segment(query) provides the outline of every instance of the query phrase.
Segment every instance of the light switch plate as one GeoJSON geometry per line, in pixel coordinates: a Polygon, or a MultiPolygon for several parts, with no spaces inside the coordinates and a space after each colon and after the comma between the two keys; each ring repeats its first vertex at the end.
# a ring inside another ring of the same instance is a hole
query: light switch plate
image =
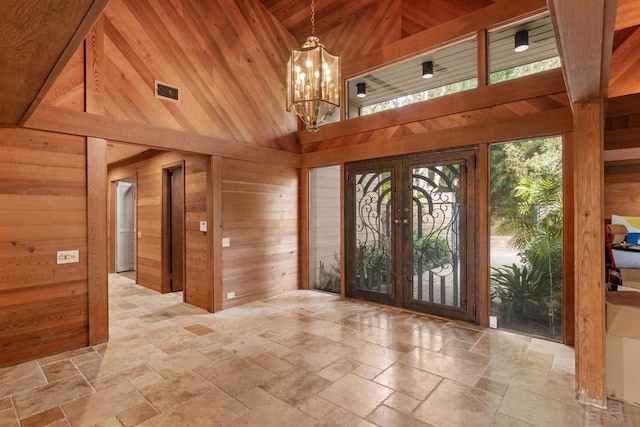
{"type": "Polygon", "coordinates": [[[79,250],[68,250],[66,251],[57,251],[57,264],[60,264],[75,263],[79,262],[79,250]]]}
{"type": "Polygon", "coordinates": [[[203,232],[207,232],[207,221],[200,221],[200,231],[203,232]]]}
{"type": "Polygon", "coordinates": [[[229,247],[230,245],[230,238],[226,237],[227,238],[222,238],[222,247],[229,247]]]}

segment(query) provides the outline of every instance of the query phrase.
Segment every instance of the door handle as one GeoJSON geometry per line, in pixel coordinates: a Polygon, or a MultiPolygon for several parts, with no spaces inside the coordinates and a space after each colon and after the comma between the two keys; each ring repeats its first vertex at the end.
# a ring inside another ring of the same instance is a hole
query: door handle
{"type": "Polygon", "coordinates": [[[402,224],[408,224],[408,222],[409,222],[407,218],[403,218],[402,222],[404,223],[402,224]]]}
{"type": "Polygon", "coordinates": [[[395,218],[394,221],[395,224],[398,224],[400,222],[399,219],[395,218]]]}

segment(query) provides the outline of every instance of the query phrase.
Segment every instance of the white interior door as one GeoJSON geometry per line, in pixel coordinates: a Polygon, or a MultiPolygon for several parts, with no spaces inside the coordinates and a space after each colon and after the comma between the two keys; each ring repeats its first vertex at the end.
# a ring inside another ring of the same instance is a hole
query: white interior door
{"type": "Polygon", "coordinates": [[[135,185],[131,182],[120,181],[116,183],[116,272],[135,270],[135,185]]]}

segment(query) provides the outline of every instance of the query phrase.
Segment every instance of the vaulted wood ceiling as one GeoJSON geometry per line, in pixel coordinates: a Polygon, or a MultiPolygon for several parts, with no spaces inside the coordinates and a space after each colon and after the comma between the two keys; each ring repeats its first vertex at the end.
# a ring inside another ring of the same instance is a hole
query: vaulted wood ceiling
{"type": "MultiPolygon", "coordinates": [[[[37,0],[12,0],[0,2],[0,12],[5,18],[0,29],[0,114],[0,125],[10,126],[21,125],[37,107],[59,78],[66,63],[82,59],[74,55],[91,27],[103,12],[109,0],[70,0],[51,4],[37,0]]],[[[245,83],[258,76],[253,72],[267,64],[271,72],[267,83],[276,98],[267,108],[279,108],[283,74],[279,66],[293,40],[303,41],[310,33],[310,0],[222,0],[211,2],[200,0],[174,0],[165,2],[178,12],[186,10],[200,10],[205,18],[200,21],[200,34],[211,34],[224,28],[220,37],[209,37],[205,44],[186,54],[202,55],[205,50],[224,59],[231,51],[236,58],[227,58],[227,63],[244,58],[246,67],[236,64],[247,75],[241,78],[230,72],[224,81],[214,81],[231,93],[239,93],[238,98],[254,100],[256,87],[247,87],[245,83]],[[246,38],[239,31],[252,33],[246,38]],[[227,19],[216,18],[226,14],[227,19]],[[252,40],[249,44],[240,40],[252,40]],[[242,27],[234,26],[239,21],[242,27]]],[[[327,46],[339,46],[336,50],[345,57],[353,58],[403,38],[408,37],[491,4],[512,0],[316,0],[316,32],[327,46]]],[[[616,23],[609,83],[609,97],[640,92],[640,79],[637,74],[640,67],[640,0],[618,0],[616,23]]],[[[249,132],[234,130],[244,118],[231,119],[229,127],[216,136],[237,141],[255,137],[256,130],[249,132]]],[[[135,27],[111,14],[109,35],[117,35],[113,30],[123,31],[135,42],[135,27]]],[[[271,137],[290,129],[291,121],[276,126],[279,115],[272,114],[274,123],[265,123],[260,126],[269,129],[271,137]]],[[[237,115],[237,108],[221,112],[225,104],[234,101],[230,99],[212,107],[216,113],[227,116],[237,115]]],[[[117,4],[137,4],[130,0],[118,0],[117,4]]],[[[215,79],[215,75],[202,75],[203,80],[215,79]]],[[[148,57],[143,57],[146,66],[150,64],[148,57]]],[[[147,27],[142,21],[137,28],[147,27]]],[[[580,21],[567,24],[578,26],[580,21]]],[[[162,28],[156,24],[154,32],[162,28]]],[[[184,32],[190,26],[185,22],[184,32]]]]}
{"type": "MultiPolygon", "coordinates": [[[[496,2],[498,0],[362,0],[358,1],[350,0],[315,0],[315,7],[316,11],[315,22],[317,34],[327,34],[341,25],[351,20],[356,16],[365,14],[369,11],[388,8],[390,4],[395,3],[399,5],[401,28],[400,37],[406,37],[482,8],[496,2]]],[[[261,0],[265,6],[287,29],[300,43],[309,36],[311,28],[310,18],[311,12],[311,0],[261,0]]]]}

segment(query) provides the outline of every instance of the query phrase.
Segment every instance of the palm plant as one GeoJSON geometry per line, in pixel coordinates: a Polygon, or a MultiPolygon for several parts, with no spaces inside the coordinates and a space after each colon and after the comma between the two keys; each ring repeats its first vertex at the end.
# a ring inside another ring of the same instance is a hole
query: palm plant
{"type": "Polygon", "coordinates": [[[504,231],[514,233],[510,244],[519,250],[524,262],[531,269],[543,271],[542,279],[547,283],[548,294],[546,298],[550,332],[555,335],[554,315],[559,303],[561,283],[562,223],[562,184],[561,175],[556,173],[549,173],[529,178],[523,178],[517,187],[514,194],[518,201],[516,214],[500,228],[504,231]]]}
{"type": "Polygon", "coordinates": [[[499,304],[502,319],[507,323],[524,318],[527,319],[534,313],[538,311],[538,307],[545,292],[545,284],[541,272],[532,270],[525,266],[521,268],[514,263],[512,266],[492,267],[491,281],[492,285],[491,292],[491,299],[499,304]]]}

